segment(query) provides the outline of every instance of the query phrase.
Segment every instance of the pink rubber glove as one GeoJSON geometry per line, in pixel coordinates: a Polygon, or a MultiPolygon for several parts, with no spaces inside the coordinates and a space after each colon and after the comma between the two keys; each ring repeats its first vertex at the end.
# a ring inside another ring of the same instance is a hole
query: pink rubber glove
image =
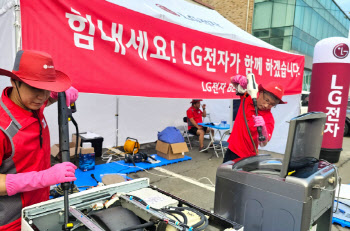
{"type": "Polygon", "coordinates": [[[254,127],[258,127],[261,126],[262,128],[262,135],[266,138],[266,142],[267,141],[271,138],[269,137],[268,136],[266,125],[264,120],[262,116],[256,116],[254,115],[252,116],[254,120],[254,127]]]}
{"type": "Polygon", "coordinates": [[[49,169],[37,172],[34,171],[25,173],[9,174],[6,175],[6,183],[5,181],[8,196],[11,196],[21,192],[31,191],[42,188],[61,183],[75,181],[76,179],[74,170],[78,168],[73,164],[69,162],[62,162],[64,163],[57,164],[50,168],[49,169]]]}
{"type": "Polygon", "coordinates": [[[247,87],[247,77],[242,75],[236,75],[232,77],[231,78],[231,83],[235,84],[239,84],[243,89],[246,89],[247,87]]]}
{"type": "MultiPolygon", "coordinates": [[[[66,95],[66,104],[68,108],[72,102],[73,103],[77,100],[78,96],[78,90],[71,86],[70,88],[65,91],[66,95]]],[[[58,94],[59,93],[51,91],[50,97],[56,100],[58,99],[58,94]]]]}
{"type": "Polygon", "coordinates": [[[265,126],[265,122],[262,116],[257,116],[253,115],[252,118],[253,116],[254,123],[254,127],[259,127],[259,126],[263,127],[265,126]]]}

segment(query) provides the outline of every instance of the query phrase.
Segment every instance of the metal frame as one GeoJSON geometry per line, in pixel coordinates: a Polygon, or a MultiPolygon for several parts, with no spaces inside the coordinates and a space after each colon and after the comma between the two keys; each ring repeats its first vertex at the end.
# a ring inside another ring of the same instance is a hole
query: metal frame
{"type": "Polygon", "coordinates": [[[184,123],[183,125],[184,131],[183,130],[183,135],[185,139],[187,139],[186,143],[189,144],[191,150],[192,150],[192,146],[191,144],[190,137],[193,137],[194,135],[189,133],[187,129],[187,127],[184,123]]]}
{"type": "Polygon", "coordinates": [[[225,137],[230,134],[230,130],[227,130],[221,135],[220,140],[214,141],[213,145],[214,151],[218,158],[218,152],[216,152],[221,150],[222,156],[224,157],[226,149],[227,151],[228,146],[228,142],[223,140],[225,137]]]}

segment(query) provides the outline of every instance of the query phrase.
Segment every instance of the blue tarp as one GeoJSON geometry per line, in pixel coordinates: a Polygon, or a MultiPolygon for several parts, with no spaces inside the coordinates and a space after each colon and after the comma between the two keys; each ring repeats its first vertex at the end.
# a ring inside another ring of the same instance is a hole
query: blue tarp
{"type": "MultiPolygon", "coordinates": [[[[184,156],[184,158],[178,159],[170,160],[160,157],[155,154],[150,155],[161,162],[152,164],[141,162],[136,164],[137,168],[131,163],[125,163],[123,160],[121,161],[98,165],[96,165],[94,170],[84,172],[79,169],[76,170],[75,175],[77,179],[75,182],[76,186],[80,187],[83,186],[96,186],[97,184],[95,180],[91,176],[92,173],[98,181],[102,182],[101,176],[105,174],[126,174],[133,173],[138,171],[142,171],[145,169],[149,169],[161,166],[167,165],[184,161],[191,160],[192,158],[188,156],[184,156]]],[[[81,192],[87,188],[79,188],[81,192]]],[[[131,179],[125,175],[126,179],[131,179]]]]}
{"type": "Polygon", "coordinates": [[[184,139],[181,133],[177,128],[169,126],[163,130],[164,131],[158,132],[158,140],[160,140],[163,142],[171,144],[176,143],[180,143],[184,142],[184,139]]]}

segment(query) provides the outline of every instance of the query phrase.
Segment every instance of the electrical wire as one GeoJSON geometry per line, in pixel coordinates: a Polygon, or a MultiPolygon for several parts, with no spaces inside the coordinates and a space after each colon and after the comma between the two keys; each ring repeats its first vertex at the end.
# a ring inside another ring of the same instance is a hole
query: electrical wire
{"type": "MultiPolygon", "coordinates": [[[[159,209],[154,208],[150,206],[142,199],[137,196],[128,194],[125,194],[125,196],[130,198],[130,200],[136,201],[142,205],[151,209],[155,211],[161,212],[165,214],[169,215],[173,217],[178,221],[180,222],[179,226],[183,227],[188,229],[190,227],[186,224],[188,223],[188,219],[185,213],[181,212],[185,210],[191,211],[200,217],[200,221],[193,225],[192,226],[192,227],[194,231],[198,231],[205,230],[205,229],[209,224],[208,218],[202,213],[195,209],[190,207],[172,207],[172,206],[159,209]],[[183,221],[182,222],[179,218],[173,214],[176,214],[182,217],[183,221]]],[[[143,224],[130,227],[122,229],[121,231],[133,230],[152,226],[155,224],[159,223],[160,219],[156,220],[152,219],[148,222],[143,224]]],[[[176,223],[176,221],[171,219],[167,219],[168,223],[169,221],[171,222],[176,223]]],[[[115,196],[113,195],[109,200],[113,198],[115,196]]]]}
{"type": "Polygon", "coordinates": [[[101,157],[102,161],[108,162],[106,163],[113,162],[118,160],[122,160],[122,158],[120,158],[120,156],[111,149],[108,148],[108,150],[102,153],[101,157]]]}
{"type": "Polygon", "coordinates": [[[182,216],[184,219],[184,221],[181,221],[178,217],[171,213],[172,212],[176,214],[179,214],[177,213],[178,211],[175,212],[173,211],[170,212],[170,211],[163,209],[165,210],[161,210],[162,212],[167,214],[171,216],[177,220],[178,221],[182,223],[188,224],[187,223],[187,218],[186,216],[182,216]]]}
{"type": "Polygon", "coordinates": [[[131,197],[132,199],[137,201],[143,205],[146,206],[148,205],[144,200],[136,196],[128,194],[126,194],[127,197],[131,197]]]}
{"type": "Polygon", "coordinates": [[[246,94],[243,99],[242,106],[243,111],[243,115],[247,130],[252,143],[255,151],[256,155],[258,155],[258,152],[254,141],[249,128],[245,112],[245,106],[246,94]]]}
{"type": "Polygon", "coordinates": [[[191,211],[198,215],[201,219],[199,222],[191,226],[195,229],[193,230],[197,231],[204,230],[209,224],[207,217],[205,215],[194,209],[189,207],[170,207],[168,208],[181,211],[186,210],[191,211]]]}
{"type": "Polygon", "coordinates": [[[181,211],[172,209],[166,209],[164,208],[159,210],[155,209],[155,210],[163,212],[168,214],[174,217],[175,217],[175,219],[184,224],[187,224],[188,222],[187,216],[181,211]],[[183,221],[182,221],[177,217],[174,215],[172,214],[177,214],[181,216],[183,219],[183,221]]]}
{"type": "MultiPolygon", "coordinates": [[[[155,175],[160,177],[171,178],[177,179],[177,177],[173,177],[166,175],[162,175],[153,173],[143,168],[138,166],[128,165],[124,165],[120,163],[116,162],[112,162],[122,166],[133,168],[138,168],[150,174],[155,175]]],[[[188,178],[195,181],[199,182],[202,179],[206,179],[212,184],[204,184],[210,186],[214,186],[215,188],[215,185],[211,182],[209,178],[205,177],[203,177],[199,179],[198,180],[193,178],[187,177],[188,178]]]]}
{"type": "MultiPolygon", "coordinates": [[[[147,206],[149,206],[150,209],[167,214],[173,217],[178,221],[184,225],[186,225],[188,220],[187,219],[186,215],[180,211],[170,210],[162,208],[163,209],[158,209],[151,207],[142,199],[136,196],[132,195],[125,194],[127,195],[124,195],[131,198],[129,199],[135,200],[139,203],[146,207],[147,206]],[[177,214],[181,216],[182,216],[184,221],[181,221],[179,218],[172,214],[173,213],[177,214]]],[[[174,223],[176,223],[175,220],[169,219],[167,220],[170,221],[174,223]]],[[[158,221],[160,221],[159,219],[158,221]]]]}
{"type": "MultiPolygon", "coordinates": [[[[108,149],[108,150],[102,153],[101,158],[102,160],[107,162],[108,163],[110,162],[115,163],[119,165],[127,167],[128,168],[123,169],[118,171],[118,173],[129,168],[138,168],[150,174],[161,177],[170,178],[176,178],[178,177],[173,177],[166,175],[162,175],[154,173],[151,172],[141,167],[137,166],[130,165],[126,165],[116,162],[122,160],[123,160],[119,155],[114,152],[110,149],[108,149]],[[110,151],[113,152],[113,153],[109,154],[110,151]],[[106,161],[110,160],[109,161],[109,162],[106,161]],[[111,157],[111,161],[110,159],[111,157]]],[[[203,179],[207,179],[210,183],[205,185],[212,186],[216,187],[215,186],[209,178],[205,177],[201,177],[200,179],[189,178],[191,179],[198,182],[203,179]]]]}
{"type": "Polygon", "coordinates": [[[123,160],[123,159],[118,156],[119,155],[111,154],[102,154],[101,156],[101,160],[107,163],[118,161],[123,160]]]}
{"type": "MultiPolygon", "coordinates": [[[[341,179],[340,175],[338,171],[338,169],[335,165],[331,163],[326,160],[322,159],[320,159],[320,161],[324,161],[324,162],[328,163],[328,166],[332,166],[336,173],[336,178],[338,186],[338,191],[337,200],[336,200],[337,202],[335,212],[333,209],[333,213],[337,212],[339,203],[340,192],[341,186],[341,179]]],[[[319,189],[322,189],[320,190],[326,191],[330,191],[332,192],[336,190],[336,187],[333,188],[335,189],[329,190],[324,188],[326,187],[323,187],[319,189]]]]}
{"type": "MultiPolygon", "coordinates": [[[[111,149],[108,148],[108,150],[102,153],[101,158],[101,159],[107,163],[111,163],[109,162],[115,163],[119,165],[127,167],[118,171],[118,173],[131,167],[138,168],[150,174],[161,177],[172,178],[176,178],[178,177],[173,177],[166,175],[162,175],[150,172],[143,168],[138,166],[126,165],[116,162],[124,159],[120,157],[120,156],[111,149]],[[113,153],[108,153],[111,152],[113,153]]],[[[209,181],[210,183],[211,184],[206,184],[204,185],[216,187],[215,186],[209,178],[205,177],[201,177],[200,179],[189,178],[195,181],[200,182],[200,180],[205,179],[209,181]]]]}
{"type": "Polygon", "coordinates": [[[79,136],[79,130],[78,125],[76,121],[72,115],[70,115],[70,118],[72,122],[76,129],[76,133],[75,154],[74,164],[77,165],[78,157],[78,152],[79,136]]]}

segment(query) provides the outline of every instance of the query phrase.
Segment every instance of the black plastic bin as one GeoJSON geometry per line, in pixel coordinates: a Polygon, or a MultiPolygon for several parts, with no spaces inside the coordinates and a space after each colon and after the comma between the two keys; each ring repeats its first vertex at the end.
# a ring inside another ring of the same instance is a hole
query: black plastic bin
{"type": "Polygon", "coordinates": [[[103,137],[85,138],[82,136],[80,135],[85,134],[86,134],[86,132],[84,133],[79,133],[79,136],[81,140],[81,142],[80,146],[82,147],[82,145],[84,142],[88,142],[92,144],[90,145],[94,148],[95,154],[96,157],[100,157],[102,154],[102,146],[104,138],[103,137]]]}

